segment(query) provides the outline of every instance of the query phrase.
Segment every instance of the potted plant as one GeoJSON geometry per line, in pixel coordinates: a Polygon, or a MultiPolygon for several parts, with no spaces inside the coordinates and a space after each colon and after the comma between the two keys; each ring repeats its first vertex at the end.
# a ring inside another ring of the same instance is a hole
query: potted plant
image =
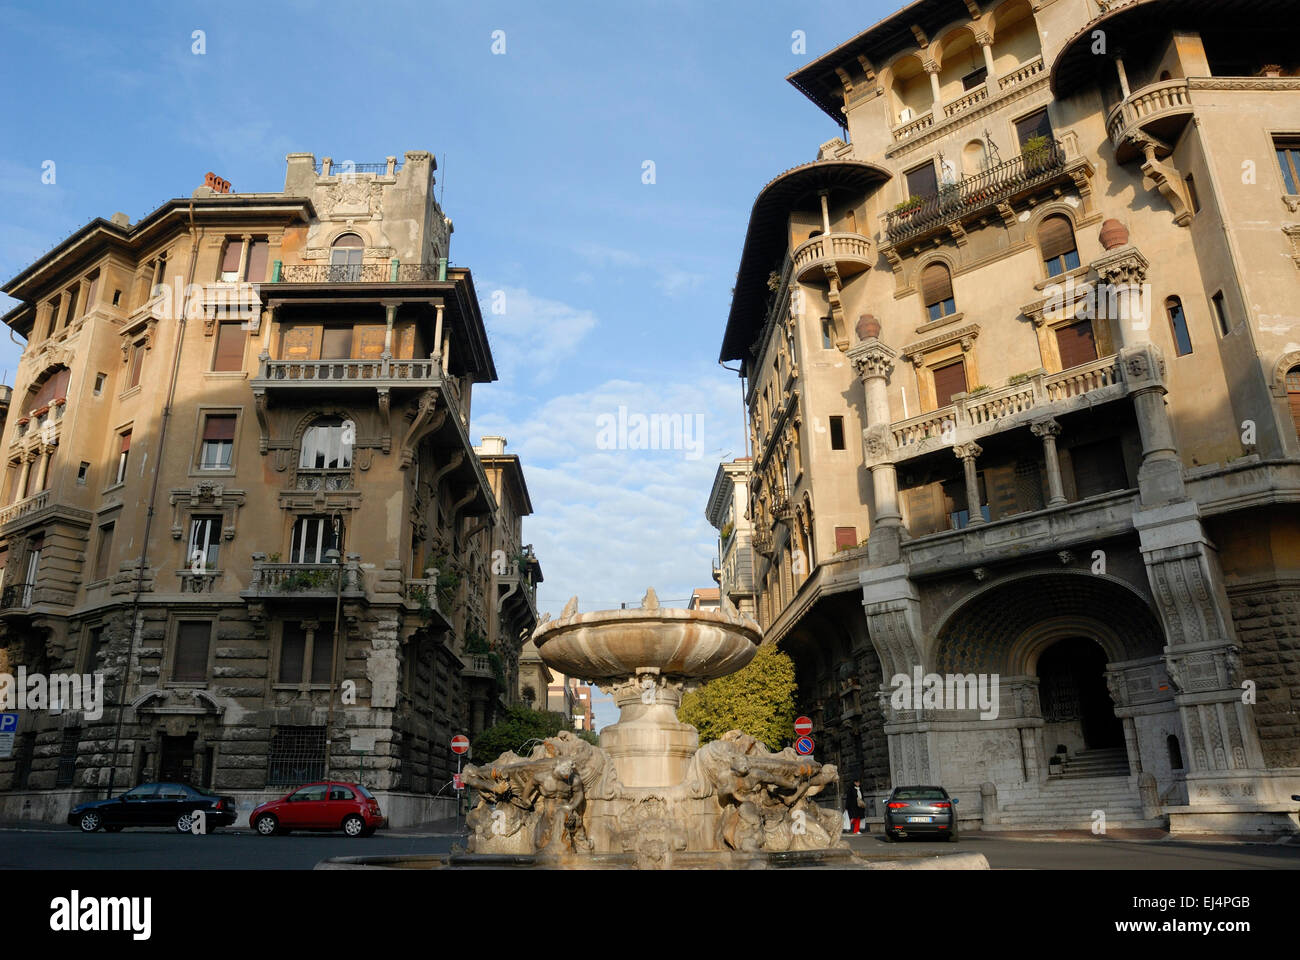
{"type": "Polygon", "coordinates": [[[1022,144],[1022,154],[1027,168],[1036,168],[1047,159],[1050,142],[1050,138],[1045,135],[1037,135],[1026,139],[1022,144]]]}
{"type": "Polygon", "coordinates": [[[915,195],[911,195],[905,200],[898,204],[894,208],[894,212],[904,218],[909,216],[924,203],[924,198],[915,195]]]}

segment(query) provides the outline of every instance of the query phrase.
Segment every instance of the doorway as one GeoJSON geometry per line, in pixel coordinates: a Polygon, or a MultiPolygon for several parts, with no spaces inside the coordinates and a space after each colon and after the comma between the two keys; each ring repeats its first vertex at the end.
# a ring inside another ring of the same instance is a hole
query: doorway
{"type": "Polygon", "coordinates": [[[161,746],[159,780],[166,782],[177,782],[194,783],[195,751],[196,734],[189,734],[184,736],[163,736],[161,746]]]}
{"type": "Polygon", "coordinates": [[[1058,744],[1064,744],[1072,755],[1083,750],[1124,748],[1123,723],[1115,714],[1115,706],[1105,683],[1106,654],[1098,643],[1088,638],[1076,637],[1058,641],[1041,654],[1037,668],[1047,750],[1050,754],[1058,744]]]}

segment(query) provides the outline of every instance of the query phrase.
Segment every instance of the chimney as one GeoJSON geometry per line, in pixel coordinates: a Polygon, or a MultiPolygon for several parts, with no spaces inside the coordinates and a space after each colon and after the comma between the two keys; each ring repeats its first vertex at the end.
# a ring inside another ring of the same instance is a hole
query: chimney
{"type": "Polygon", "coordinates": [[[123,228],[128,228],[130,225],[130,218],[125,212],[115,212],[110,219],[113,224],[123,228]]]}
{"type": "Polygon", "coordinates": [[[481,440],[478,451],[481,456],[497,456],[504,455],[507,441],[506,438],[498,436],[484,436],[481,440]]]}

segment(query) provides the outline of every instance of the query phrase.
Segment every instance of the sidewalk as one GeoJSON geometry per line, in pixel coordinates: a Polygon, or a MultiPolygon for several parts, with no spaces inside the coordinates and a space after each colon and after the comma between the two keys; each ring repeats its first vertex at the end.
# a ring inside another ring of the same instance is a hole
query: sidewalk
{"type": "Polygon", "coordinates": [[[1300,836],[1270,838],[1253,835],[1171,836],[1167,830],[1156,828],[1113,828],[1099,835],[1085,829],[1029,829],[1020,830],[1001,830],[985,832],[977,830],[961,830],[957,844],[936,841],[887,843],[879,832],[844,835],[856,853],[888,850],[899,856],[914,856],[908,850],[960,849],[962,844],[969,841],[990,840],[1014,840],[1044,842],[1100,841],[1142,843],[1163,842],[1215,845],[1232,844],[1286,845],[1300,846],[1300,836]]]}

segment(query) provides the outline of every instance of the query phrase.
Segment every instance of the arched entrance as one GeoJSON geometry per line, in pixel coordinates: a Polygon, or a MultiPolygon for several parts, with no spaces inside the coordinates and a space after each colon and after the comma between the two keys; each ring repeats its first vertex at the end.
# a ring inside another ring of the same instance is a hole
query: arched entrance
{"type": "Polygon", "coordinates": [[[1122,749],[1124,745],[1123,723],[1115,714],[1115,705],[1105,683],[1106,653],[1096,641],[1087,637],[1072,637],[1057,641],[1040,654],[1037,664],[1037,672],[1045,741],[1049,751],[1055,751],[1059,745],[1065,745],[1070,755],[1086,750],[1122,749]]]}

